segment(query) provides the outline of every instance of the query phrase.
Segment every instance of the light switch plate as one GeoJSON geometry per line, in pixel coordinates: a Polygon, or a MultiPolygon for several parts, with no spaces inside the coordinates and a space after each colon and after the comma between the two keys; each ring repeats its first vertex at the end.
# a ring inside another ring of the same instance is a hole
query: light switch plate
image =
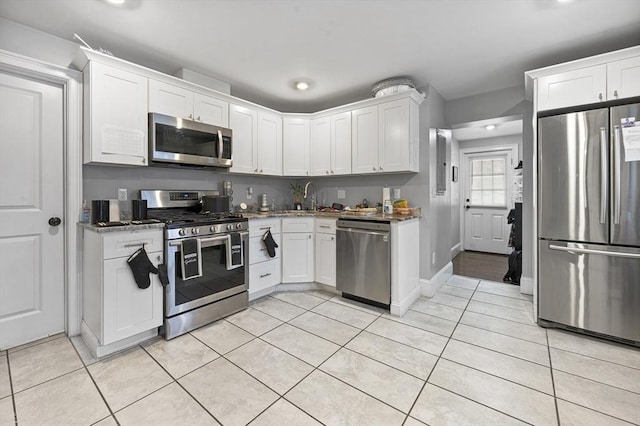
{"type": "Polygon", "coordinates": [[[338,189],[337,192],[337,198],[340,199],[345,199],[346,197],[346,191],[343,189],[338,189]]]}
{"type": "Polygon", "coordinates": [[[118,191],[118,200],[121,201],[127,201],[128,197],[127,189],[125,188],[119,188],[118,191]]]}
{"type": "Polygon", "coordinates": [[[396,200],[401,198],[401,192],[400,188],[394,188],[393,191],[393,199],[397,199],[396,200]]]}

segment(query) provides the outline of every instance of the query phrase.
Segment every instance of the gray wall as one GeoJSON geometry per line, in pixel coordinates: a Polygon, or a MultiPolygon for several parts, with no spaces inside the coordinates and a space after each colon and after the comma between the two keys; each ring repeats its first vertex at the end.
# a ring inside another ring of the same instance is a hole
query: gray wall
{"type": "Polygon", "coordinates": [[[447,122],[451,125],[476,121],[492,118],[521,114],[523,118],[523,127],[521,157],[523,163],[523,276],[531,278],[533,274],[533,254],[526,247],[533,247],[534,236],[532,227],[525,224],[532,224],[533,216],[533,123],[533,107],[532,102],[525,99],[524,84],[520,86],[453,100],[446,102],[445,111],[447,122]]]}
{"type": "Polygon", "coordinates": [[[457,246],[461,242],[460,223],[460,213],[461,199],[460,190],[461,186],[460,181],[460,163],[459,156],[460,142],[454,138],[452,138],[451,149],[451,165],[458,167],[458,181],[454,182],[450,179],[451,191],[451,245],[452,253],[451,251],[452,259],[459,252],[459,248],[457,246]],[[454,251],[454,247],[457,249],[454,251]]]}

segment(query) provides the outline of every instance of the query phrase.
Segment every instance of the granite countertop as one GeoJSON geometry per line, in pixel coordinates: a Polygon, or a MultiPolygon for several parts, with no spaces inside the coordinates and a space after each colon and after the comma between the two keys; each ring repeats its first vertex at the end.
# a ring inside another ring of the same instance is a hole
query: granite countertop
{"type": "Polygon", "coordinates": [[[119,226],[101,227],[95,225],[87,222],[78,222],[78,226],[84,229],[99,233],[120,232],[141,230],[150,229],[164,229],[164,223],[138,224],[131,224],[126,222],[122,222],[127,224],[119,226]]]}
{"type": "Polygon", "coordinates": [[[264,213],[250,213],[242,212],[243,216],[252,219],[276,217],[281,217],[285,218],[292,217],[314,217],[321,218],[323,217],[341,219],[370,220],[381,221],[403,221],[420,218],[422,214],[390,214],[392,215],[382,213],[366,214],[354,212],[347,212],[343,211],[339,212],[328,212],[301,210],[303,211],[280,211],[264,213]]]}

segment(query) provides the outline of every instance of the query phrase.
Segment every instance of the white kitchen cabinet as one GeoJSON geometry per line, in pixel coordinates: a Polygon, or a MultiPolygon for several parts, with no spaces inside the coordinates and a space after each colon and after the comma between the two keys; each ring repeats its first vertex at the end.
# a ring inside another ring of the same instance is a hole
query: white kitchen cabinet
{"type": "Polygon", "coordinates": [[[259,111],[248,107],[230,104],[230,127],[233,133],[233,155],[231,172],[238,173],[260,174],[282,176],[282,120],[279,115],[263,111],[259,111]]]}
{"type": "Polygon", "coordinates": [[[294,117],[285,117],[283,121],[283,176],[306,176],[310,175],[310,119],[305,117],[304,118],[294,117]]]}
{"type": "Polygon", "coordinates": [[[228,127],[229,119],[229,103],[225,101],[180,87],[156,80],[149,79],[149,100],[148,104],[149,112],[155,112],[175,117],[187,119],[223,127],[228,127]]]}
{"type": "Polygon", "coordinates": [[[351,111],[346,112],[316,119],[311,121],[311,175],[315,176],[338,175],[351,174],[351,111]]]}
{"type": "Polygon", "coordinates": [[[335,287],[336,283],[336,219],[317,218],[315,228],[315,281],[319,283],[335,287]]]}
{"type": "Polygon", "coordinates": [[[258,113],[258,121],[257,164],[256,169],[258,174],[282,176],[282,120],[281,115],[260,111],[258,113]]]}
{"type": "Polygon", "coordinates": [[[300,217],[298,218],[285,218],[282,222],[282,283],[297,283],[312,282],[315,280],[314,267],[314,217],[300,217]]]}
{"type": "Polygon", "coordinates": [[[629,58],[608,63],[607,66],[607,99],[610,100],[640,96],[640,56],[629,58]]]}
{"type": "Polygon", "coordinates": [[[550,75],[542,77],[538,79],[538,110],[546,110],[576,105],[580,105],[599,102],[606,100],[607,86],[607,74],[606,65],[603,64],[550,75]]]}
{"type": "Polygon", "coordinates": [[[418,103],[408,97],[352,111],[352,173],[357,174],[387,172],[419,171],[418,161],[419,155],[419,118],[418,103]]]}
{"type": "Polygon", "coordinates": [[[274,291],[276,285],[280,284],[281,280],[281,253],[282,249],[280,227],[280,218],[270,218],[258,219],[250,218],[249,223],[249,296],[250,300],[254,300],[274,291]],[[275,241],[279,247],[275,248],[275,257],[270,257],[262,241],[262,237],[269,229],[275,241]]]}
{"type": "Polygon", "coordinates": [[[230,104],[229,111],[229,126],[232,131],[233,150],[232,153],[232,166],[230,171],[234,173],[247,173],[254,174],[257,168],[257,138],[258,126],[257,111],[240,105],[230,104]]]}
{"type": "Polygon", "coordinates": [[[163,232],[162,228],[135,231],[97,232],[85,228],[83,242],[83,318],[84,328],[90,330],[92,336],[85,340],[95,356],[101,356],[122,348],[117,342],[127,342],[133,344],[158,334],[156,329],[163,324],[163,288],[156,274],[150,274],[150,287],[141,290],[136,283],[132,272],[127,263],[128,257],[143,245],[154,267],[163,261],[163,232]]]}
{"type": "Polygon", "coordinates": [[[125,165],[148,166],[148,148],[147,137],[148,131],[147,108],[147,77],[91,60],[84,69],[84,163],[98,163],[125,165]]]}

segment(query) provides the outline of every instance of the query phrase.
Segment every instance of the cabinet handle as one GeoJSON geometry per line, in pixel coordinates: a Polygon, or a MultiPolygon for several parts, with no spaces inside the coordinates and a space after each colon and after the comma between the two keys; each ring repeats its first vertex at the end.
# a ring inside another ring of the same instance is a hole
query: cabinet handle
{"type": "Polygon", "coordinates": [[[320,228],[327,228],[327,229],[331,227],[328,225],[319,225],[320,228]]]}
{"type": "Polygon", "coordinates": [[[271,273],[267,273],[260,275],[260,278],[262,278],[272,275],[271,273]]]}
{"type": "Polygon", "coordinates": [[[310,239],[313,237],[310,235],[307,237],[310,239]]]}
{"type": "Polygon", "coordinates": [[[336,238],[332,236],[331,236],[330,240],[334,241],[333,240],[336,238]]]}
{"type": "Polygon", "coordinates": [[[263,230],[268,230],[271,228],[267,226],[268,227],[261,227],[258,229],[263,230]]]}
{"type": "Polygon", "coordinates": [[[376,171],[376,167],[374,165],[373,167],[373,171],[376,171]]]}
{"type": "Polygon", "coordinates": [[[614,90],[613,94],[616,99],[618,98],[618,94],[617,90],[614,90]]]}
{"type": "Polygon", "coordinates": [[[189,119],[193,119],[193,114],[189,114],[189,119]]]}
{"type": "Polygon", "coordinates": [[[331,174],[334,174],[334,172],[335,171],[331,170],[331,174]]]}
{"type": "Polygon", "coordinates": [[[329,174],[329,170],[328,171],[327,169],[326,174],[329,174]]]}
{"type": "Polygon", "coordinates": [[[254,171],[254,173],[258,173],[258,169],[256,168],[254,171]]]}
{"type": "Polygon", "coordinates": [[[379,171],[383,171],[383,169],[380,165],[379,170],[379,171]]]}
{"type": "Polygon", "coordinates": [[[263,169],[260,169],[260,173],[263,173],[263,169]]]}
{"type": "Polygon", "coordinates": [[[144,165],[146,163],[146,159],[144,158],[143,157],[141,161],[144,165]]]}
{"type": "Polygon", "coordinates": [[[126,244],[125,243],[124,248],[136,247],[145,246],[146,244],[147,243],[140,242],[138,243],[134,243],[126,244]]]}
{"type": "Polygon", "coordinates": [[[198,121],[201,121],[201,117],[199,115],[197,118],[198,121]]]}
{"type": "Polygon", "coordinates": [[[602,93],[598,93],[600,94],[598,96],[600,101],[604,100],[603,99],[603,97],[602,93]]]}

